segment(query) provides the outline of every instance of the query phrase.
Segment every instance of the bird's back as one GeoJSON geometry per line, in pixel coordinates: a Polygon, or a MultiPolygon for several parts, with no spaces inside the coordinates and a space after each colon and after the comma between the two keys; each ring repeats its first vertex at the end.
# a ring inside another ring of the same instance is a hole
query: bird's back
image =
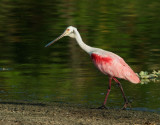
{"type": "Polygon", "coordinates": [[[113,77],[117,77],[120,78],[125,79],[133,83],[139,83],[140,81],[139,77],[137,75],[121,57],[111,52],[102,50],[103,49],[96,49],[96,51],[95,51],[90,54],[93,61],[96,66],[99,70],[105,74],[113,77]]]}

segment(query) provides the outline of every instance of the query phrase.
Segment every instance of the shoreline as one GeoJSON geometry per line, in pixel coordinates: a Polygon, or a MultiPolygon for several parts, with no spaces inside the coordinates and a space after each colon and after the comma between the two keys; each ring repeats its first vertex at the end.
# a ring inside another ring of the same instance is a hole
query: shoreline
{"type": "Polygon", "coordinates": [[[96,125],[101,124],[99,125],[114,124],[122,125],[129,124],[134,124],[139,125],[143,124],[150,125],[156,125],[160,124],[160,114],[155,113],[151,112],[146,112],[129,110],[111,109],[92,109],[88,107],[79,106],[66,104],[58,103],[39,103],[33,102],[35,103],[21,102],[9,102],[5,101],[7,102],[0,102],[0,124],[5,125],[3,124],[11,125],[9,124],[24,125],[52,125],[50,124],[59,125],[96,125]]]}

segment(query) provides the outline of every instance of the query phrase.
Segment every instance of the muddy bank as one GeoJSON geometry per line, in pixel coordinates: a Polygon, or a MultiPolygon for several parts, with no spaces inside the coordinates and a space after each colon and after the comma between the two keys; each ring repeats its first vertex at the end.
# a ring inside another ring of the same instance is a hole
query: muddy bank
{"type": "Polygon", "coordinates": [[[37,103],[17,102],[0,102],[0,125],[9,125],[13,124],[20,125],[97,125],[116,124],[120,125],[127,124],[137,124],[135,125],[142,124],[151,125],[160,124],[160,114],[153,113],[128,110],[124,110],[106,109],[102,110],[98,109],[91,109],[88,107],[82,107],[73,105],[65,104],[54,103],[50,104],[42,103],[37,103]]]}

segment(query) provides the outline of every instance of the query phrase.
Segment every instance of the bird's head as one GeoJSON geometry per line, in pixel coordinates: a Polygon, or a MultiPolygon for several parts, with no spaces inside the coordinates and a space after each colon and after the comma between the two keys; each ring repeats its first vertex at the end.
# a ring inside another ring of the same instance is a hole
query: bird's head
{"type": "Polygon", "coordinates": [[[61,34],[63,35],[61,35],[57,38],[46,45],[45,47],[47,47],[54,43],[60,39],[65,36],[69,36],[70,37],[75,38],[75,34],[74,31],[76,28],[72,26],[67,27],[66,30],[61,34]]]}

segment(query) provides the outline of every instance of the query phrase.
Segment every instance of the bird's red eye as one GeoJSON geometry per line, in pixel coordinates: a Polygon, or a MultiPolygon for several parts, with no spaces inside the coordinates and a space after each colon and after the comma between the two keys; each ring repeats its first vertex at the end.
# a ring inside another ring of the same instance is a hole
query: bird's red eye
{"type": "Polygon", "coordinates": [[[67,29],[67,31],[70,31],[70,29],[67,29]]]}

